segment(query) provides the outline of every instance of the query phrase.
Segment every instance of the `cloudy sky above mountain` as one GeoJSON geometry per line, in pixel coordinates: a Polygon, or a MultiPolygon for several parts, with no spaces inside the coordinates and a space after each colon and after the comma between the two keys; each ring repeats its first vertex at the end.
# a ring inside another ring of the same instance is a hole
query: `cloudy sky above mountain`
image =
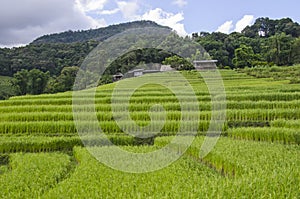
{"type": "Polygon", "coordinates": [[[78,30],[103,27],[108,25],[137,20],[152,20],[162,25],[169,26],[175,30],[181,35],[186,35],[195,32],[206,31],[210,32],[217,31],[228,33],[235,31],[240,32],[245,27],[254,23],[256,17],[264,17],[277,18],[290,17],[295,21],[300,22],[300,18],[298,8],[298,0],[274,1],[268,0],[262,1],[254,0],[250,1],[234,0],[223,1],[213,0],[208,1],[196,0],[165,0],[161,1],[153,0],[131,0],[127,1],[123,0],[2,0],[0,8],[0,46],[5,46],[10,47],[29,43],[37,37],[47,34],[69,30],[78,30]]]}

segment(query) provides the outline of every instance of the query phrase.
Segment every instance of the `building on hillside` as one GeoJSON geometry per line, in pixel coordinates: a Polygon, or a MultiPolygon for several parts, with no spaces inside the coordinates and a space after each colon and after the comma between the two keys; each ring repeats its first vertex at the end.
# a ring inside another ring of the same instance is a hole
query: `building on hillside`
{"type": "MultiPolygon", "coordinates": [[[[171,67],[170,65],[164,65],[156,64],[154,65],[150,65],[153,66],[149,69],[145,69],[139,68],[141,69],[136,69],[129,71],[124,75],[122,73],[118,73],[113,76],[113,82],[121,80],[123,78],[127,78],[138,77],[142,76],[146,74],[155,73],[165,72],[176,71],[176,69],[171,67]]],[[[203,60],[199,61],[194,61],[194,66],[196,69],[197,70],[209,70],[216,69],[216,64],[214,64],[218,62],[217,60],[203,60]]]]}
{"type": "Polygon", "coordinates": [[[195,61],[193,62],[194,64],[195,69],[198,70],[209,70],[216,69],[216,63],[219,61],[215,60],[198,60],[200,61],[195,61]]]}
{"type": "Polygon", "coordinates": [[[134,69],[136,70],[132,70],[126,73],[124,77],[126,78],[137,77],[143,76],[144,74],[157,73],[161,71],[159,70],[152,70],[138,69],[134,69]]]}
{"type": "Polygon", "coordinates": [[[144,69],[143,74],[159,73],[161,71],[159,70],[145,70],[144,69]]]}
{"type": "Polygon", "coordinates": [[[171,67],[171,65],[161,65],[160,70],[160,72],[164,72],[175,71],[176,69],[171,67]]]}
{"type": "Polygon", "coordinates": [[[138,77],[143,75],[143,73],[144,69],[136,69],[134,70],[128,71],[125,76],[127,77],[125,78],[132,77],[138,77]]]}
{"type": "Polygon", "coordinates": [[[113,82],[114,82],[118,81],[122,79],[124,75],[121,73],[115,73],[117,74],[113,75],[113,82]]]}

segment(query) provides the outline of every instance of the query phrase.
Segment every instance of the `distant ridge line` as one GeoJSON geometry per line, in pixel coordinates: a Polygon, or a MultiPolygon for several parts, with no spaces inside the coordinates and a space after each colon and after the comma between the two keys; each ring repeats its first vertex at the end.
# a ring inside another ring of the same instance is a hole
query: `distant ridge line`
{"type": "Polygon", "coordinates": [[[148,21],[144,20],[142,21],[137,21],[118,24],[111,25],[109,26],[96,29],[95,29],[72,31],[71,30],[59,33],[50,34],[42,36],[34,40],[31,44],[35,44],[56,43],[69,43],[86,42],[91,40],[98,41],[103,41],[108,38],[114,35],[122,32],[126,30],[134,28],[154,27],[158,27],[171,28],[164,26],[158,25],[158,24],[152,21],[148,21]]]}

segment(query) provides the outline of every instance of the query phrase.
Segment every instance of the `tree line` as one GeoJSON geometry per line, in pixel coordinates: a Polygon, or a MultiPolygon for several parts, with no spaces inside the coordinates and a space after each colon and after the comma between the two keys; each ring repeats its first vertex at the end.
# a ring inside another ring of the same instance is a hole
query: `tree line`
{"type": "Polygon", "coordinates": [[[230,34],[226,34],[218,32],[210,33],[206,32],[194,33],[192,37],[193,39],[201,44],[213,59],[219,60],[218,64],[220,68],[226,67],[235,68],[240,68],[258,66],[258,65],[263,66],[275,65],[280,66],[286,66],[300,63],[300,25],[287,18],[276,20],[272,20],[268,18],[258,18],[252,26],[248,26],[240,33],[234,32],[230,34]]]}

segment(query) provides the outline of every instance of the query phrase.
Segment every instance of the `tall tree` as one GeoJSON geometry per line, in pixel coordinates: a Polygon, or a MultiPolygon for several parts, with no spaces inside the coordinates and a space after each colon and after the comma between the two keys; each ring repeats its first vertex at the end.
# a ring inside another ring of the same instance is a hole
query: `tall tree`
{"type": "Polygon", "coordinates": [[[241,47],[236,49],[235,52],[235,56],[233,60],[233,63],[236,68],[238,68],[251,67],[253,62],[255,61],[255,56],[252,47],[244,45],[241,45],[241,47]]]}
{"type": "Polygon", "coordinates": [[[295,39],[292,45],[292,63],[297,64],[299,64],[300,62],[300,37],[296,39],[295,39]]]}
{"type": "Polygon", "coordinates": [[[75,66],[71,67],[66,67],[62,70],[60,75],[56,78],[52,78],[47,84],[45,92],[49,93],[53,93],[60,92],[68,91],[72,90],[75,80],[77,73],[79,70],[79,68],[75,66]]]}
{"type": "Polygon", "coordinates": [[[284,33],[279,33],[281,34],[276,34],[273,36],[269,38],[269,48],[267,54],[267,61],[272,62],[279,66],[286,65],[291,65],[292,63],[292,58],[291,60],[292,53],[292,49],[293,39],[291,35],[287,35],[284,33]]]}
{"type": "Polygon", "coordinates": [[[26,70],[22,69],[22,70],[14,74],[14,79],[13,81],[15,85],[19,88],[20,92],[21,95],[25,95],[27,92],[28,74],[29,76],[28,72],[29,74],[28,70],[26,70]]]}

